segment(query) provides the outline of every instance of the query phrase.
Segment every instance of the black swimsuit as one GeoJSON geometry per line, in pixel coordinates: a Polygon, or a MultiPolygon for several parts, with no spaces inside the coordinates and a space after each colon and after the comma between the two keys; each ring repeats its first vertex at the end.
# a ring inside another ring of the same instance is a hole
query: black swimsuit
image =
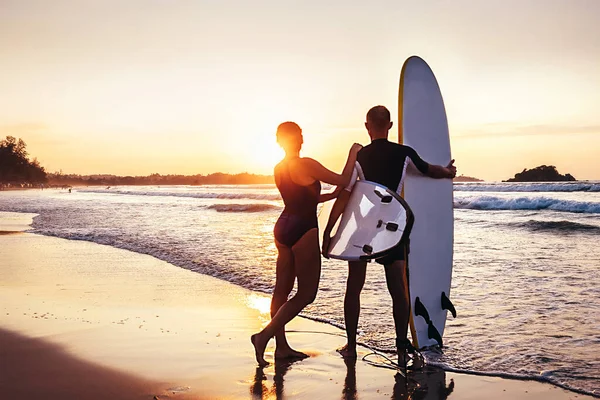
{"type": "Polygon", "coordinates": [[[284,201],[285,207],[274,227],[274,234],[275,238],[278,242],[287,246],[291,247],[307,232],[311,229],[317,228],[317,207],[321,186],[318,180],[307,186],[304,186],[294,183],[290,177],[288,161],[284,161],[276,166],[275,171],[277,186],[284,201]]]}

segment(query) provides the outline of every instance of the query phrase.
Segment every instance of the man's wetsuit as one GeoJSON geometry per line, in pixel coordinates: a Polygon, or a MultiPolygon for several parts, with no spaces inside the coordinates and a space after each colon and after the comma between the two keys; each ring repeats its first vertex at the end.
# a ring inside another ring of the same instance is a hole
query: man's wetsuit
{"type": "MultiPolygon", "coordinates": [[[[357,156],[357,161],[360,165],[364,179],[381,184],[392,190],[399,192],[401,191],[406,169],[409,161],[422,173],[426,174],[429,168],[429,164],[423,160],[411,147],[391,142],[386,139],[376,139],[360,150],[357,156]]],[[[392,263],[397,260],[404,260],[404,246],[399,246],[389,254],[382,258],[376,260],[379,264],[387,265],[392,263]]]]}

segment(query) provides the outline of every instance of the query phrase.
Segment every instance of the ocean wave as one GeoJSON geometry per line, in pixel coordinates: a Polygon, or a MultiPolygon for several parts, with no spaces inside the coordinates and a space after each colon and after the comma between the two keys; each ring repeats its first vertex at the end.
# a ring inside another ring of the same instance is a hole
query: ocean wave
{"type": "Polygon", "coordinates": [[[281,209],[281,207],[269,204],[214,204],[207,207],[208,209],[212,209],[218,212],[259,212],[275,210],[281,209]]]}
{"type": "Polygon", "coordinates": [[[533,231],[544,231],[566,233],[575,233],[579,232],[588,233],[596,233],[600,232],[600,226],[579,223],[565,220],[557,221],[550,221],[528,220],[530,221],[508,224],[516,227],[529,229],[533,231]]]}
{"type": "Polygon", "coordinates": [[[281,196],[278,194],[268,193],[246,192],[229,193],[217,192],[183,192],[179,191],[175,192],[146,190],[132,190],[110,189],[79,189],[76,191],[83,193],[113,194],[137,196],[177,197],[205,199],[238,199],[261,200],[265,200],[274,201],[281,200],[281,196]]]}
{"type": "Polygon", "coordinates": [[[483,196],[469,198],[455,199],[454,203],[454,207],[458,209],[491,210],[548,210],[566,212],[595,214],[600,213],[600,203],[594,202],[585,202],[569,200],[562,200],[544,197],[522,197],[510,199],[494,197],[495,196],[483,196]]]}
{"type": "Polygon", "coordinates": [[[600,192],[600,183],[596,182],[534,182],[530,183],[454,183],[454,191],[490,192],[600,192]]]}

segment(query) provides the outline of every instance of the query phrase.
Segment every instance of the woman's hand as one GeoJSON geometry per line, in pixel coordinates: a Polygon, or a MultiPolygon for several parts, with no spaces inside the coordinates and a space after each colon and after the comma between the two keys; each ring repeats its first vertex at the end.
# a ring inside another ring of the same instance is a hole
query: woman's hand
{"type": "Polygon", "coordinates": [[[355,143],[354,143],[351,148],[350,151],[353,156],[356,156],[357,154],[363,147],[361,144],[355,143]]]}

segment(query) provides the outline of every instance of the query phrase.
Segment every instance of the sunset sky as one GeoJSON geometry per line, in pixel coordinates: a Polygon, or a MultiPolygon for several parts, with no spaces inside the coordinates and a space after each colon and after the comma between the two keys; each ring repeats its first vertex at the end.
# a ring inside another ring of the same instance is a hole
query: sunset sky
{"type": "MultiPolygon", "coordinates": [[[[22,138],[48,171],[129,175],[229,172],[270,173],[281,154],[273,138],[276,125],[289,119],[298,122],[305,132],[304,155],[316,158],[329,167],[340,169],[352,142],[369,143],[363,124],[366,111],[376,103],[388,106],[396,119],[399,73],[405,59],[414,54],[424,57],[438,78],[447,109],[453,154],[460,173],[489,180],[507,179],[523,169],[550,163],[580,179],[600,179],[600,0],[461,1],[262,1],[196,0],[60,1],[0,0],[0,137],[10,135],[22,138]]],[[[390,138],[397,140],[396,128],[390,138]]]]}

